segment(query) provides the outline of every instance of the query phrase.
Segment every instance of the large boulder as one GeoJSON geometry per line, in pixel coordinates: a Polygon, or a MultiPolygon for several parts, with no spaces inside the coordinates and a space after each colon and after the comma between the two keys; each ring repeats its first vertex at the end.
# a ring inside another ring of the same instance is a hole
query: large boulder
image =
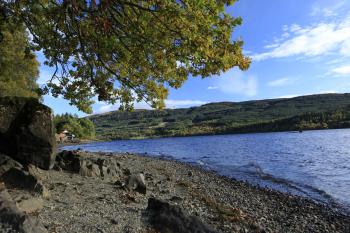
{"type": "Polygon", "coordinates": [[[35,98],[13,97],[0,97],[0,152],[5,153],[19,162],[33,164],[44,169],[50,169],[53,167],[55,159],[56,143],[54,135],[54,130],[52,118],[52,112],[50,108],[42,104],[35,98]]]}

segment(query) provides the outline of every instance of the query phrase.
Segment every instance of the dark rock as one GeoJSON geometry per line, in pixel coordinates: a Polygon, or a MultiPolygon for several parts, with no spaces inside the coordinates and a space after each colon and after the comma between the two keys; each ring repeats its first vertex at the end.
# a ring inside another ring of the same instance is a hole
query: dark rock
{"type": "Polygon", "coordinates": [[[106,156],[95,156],[91,154],[80,151],[62,151],[57,155],[56,160],[55,169],[60,170],[60,169],[72,172],[77,173],[83,176],[93,177],[97,177],[108,180],[114,180],[120,177],[122,173],[121,169],[117,165],[117,163],[114,157],[106,156]]]}
{"type": "Polygon", "coordinates": [[[0,97],[0,152],[1,152],[23,163],[30,163],[45,169],[51,169],[54,163],[56,148],[52,118],[52,112],[50,108],[40,103],[35,98],[13,97],[0,97]]]}
{"type": "Polygon", "coordinates": [[[0,224],[1,222],[0,232],[4,232],[3,226],[6,226],[6,232],[32,233],[46,233],[47,231],[43,225],[35,218],[31,216],[26,215],[20,211],[12,200],[10,196],[6,190],[0,192],[0,224]]]}
{"type": "Polygon", "coordinates": [[[148,180],[153,180],[153,178],[152,174],[148,173],[145,174],[145,179],[148,180]]]}
{"type": "Polygon", "coordinates": [[[16,168],[21,169],[23,168],[22,164],[14,160],[8,156],[5,155],[0,153],[0,177],[6,172],[12,168],[16,168]]]}
{"type": "Polygon", "coordinates": [[[130,170],[127,168],[125,168],[121,169],[123,170],[123,174],[127,176],[130,176],[131,174],[130,170]]]}
{"type": "Polygon", "coordinates": [[[173,196],[168,200],[175,202],[179,202],[183,200],[183,198],[177,196],[173,196]]]}
{"type": "Polygon", "coordinates": [[[133,174],[129,176],[128,177],[126,181],[126,185],[129,189],[130,190],[134,190],[140,193],[145,194],[146,194],[146,184],[144,175],[141,173],[137,173],[139,174],[133,174]]]}
{"type": "Polygon", "coordinates": [[[1,179],[5,184],[7,188],[16,189],[20,189],[39,193],[43,195],[47,192],[46,188],[44,186],[40,180],[39,180],[34,176],[28,172],[25,171],[17,168],[11,168],[1,176],[1,179]]]}
{"type": "Polygon", "coordinates": [[[122,188],[126,185],[125,184],[118,180],[115,182],[114,181],[114,185],[118,188],[122,188]]]}
{"type": "Polygon", "coordinates": [[[80,167],[80,156],[79,154],[74,152],[75,151],[61,151],[56,157],[56,162],[54,168],[58,170],[59,169],[60,169],[73,172],[75,173],[79,173],[80,167]]]}
{"type": "Polygon", "coordinates": [[[18,189],[26,190],[26,191],[38,193],[42,195],[42,197],[47,198],[49,197],[49,192],[44,186],[41,181],[42,180],[38,172],[39,168],[38,168],[33,165],[29,165],[24,167],[19,163],[6,155],[0,154],[0,182],[4,182],[4,186],[11,188],[18,189]]]}
{"type": "Polygon", "coordinates": [[[167,233],[179,233],[177,232],[186,233],[217,233],[213,229],[201,222],[197,217],[193,216],[189,216],[182,211],[179,207],[170,205],[169,203],[155,199],[156,198],[150,198],[148,201],[147,214],[148,212],[148,219],[150,223],[157,231],[167,233]]]}
{"type": "Polygon", "coordinates": [[[112,218],[111,221],[111,223],[117,225],[118,223],[118,221],[116,219],[112,218]]]}

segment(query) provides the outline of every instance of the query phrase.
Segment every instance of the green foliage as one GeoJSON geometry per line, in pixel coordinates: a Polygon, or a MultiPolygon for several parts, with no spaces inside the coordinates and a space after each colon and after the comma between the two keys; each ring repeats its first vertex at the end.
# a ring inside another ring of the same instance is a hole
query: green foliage
{"type": "Polygon", "coordinates": [[[38,0],[36,1],[0,1],[0,7],[5,13],[6,19],[14,19],[24,23],[33,36],[33,46],[38,50],[42,50],[46,57],[46,64],[56,68],[54,75],[55,82],[49,82],[43,92],[51,92],[53,96],[61,95],[86,113],[91,111],[92,98],[97,95],[99,100],[111,103],[120,102],[122,109],[132,109],[132,102],[144,100],[150,103],[152,107],[164,108],[164,100],[168,94],[168,88],[180,88],[189,75],[205,77],[218,74],[233,67],[238,67],[242,70],[246,70],[250,64],[250,59],[242,54],[243,41],[231,39],[233,29],[242,23],[242,18],[235,18],[225,13],[225,5],[232,5],[236,0],[203,0],[199,1],[187,0],[179,1],[175,0],[101,1],[38,0]]]}
{"type": "Polygon", "coordinates": [[[150,137],[181,136],[235,133],[258,132],[280,131],[335,128],[350,127],[350,94],[328,94],[324,95],[318,95],[306,96],[289,99],[282,99],[251,101],[237,103],[227,102],[206,104],[202,106],[185,109],[145,110],[139,110],[129,113],[118,111],[87,117],[95,123],[97,137],[103,139],[139,138],[150,137]]]}
{"type": "Polygon", "coordinates": [[[54,118],[54,123],[56,130],[57,133],[64,132],[62,131],[66,130],[75,135],[79,138],[82,139],[94,139],[95,137],[95,127],[94,125],[89,119],[85,118],[79,118],[75,115],[73,115],[66,113],[67,114],[57,115],[54,118]]]}
{"type": "Polygon", "coordinates": [[[29,49],[28,35],[23,25],[12,22],[8,22],[0,24],[0,30],[2,33],[2,40],[0,40],[0,96],[12,96],[33,97],[38,98],[36,80],[38,76],[38,70],[39,64],[36,60],[35,56],[29,49]]]}

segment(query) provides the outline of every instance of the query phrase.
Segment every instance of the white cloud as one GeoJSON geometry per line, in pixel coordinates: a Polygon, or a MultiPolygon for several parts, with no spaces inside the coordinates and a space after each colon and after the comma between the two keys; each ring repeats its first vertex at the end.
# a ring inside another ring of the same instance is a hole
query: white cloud
{"type": "Polygon", "coordinates": [[[294,98],[300,96],[314,95],[319,94],[334,94],[339,93],[338,91],[334,90],[323,90],[325,91],[321,91],[316,93],[310,93],[312,92],[308,93],[298,94],[294,94],[284,95],[276,97],[277,98],[294,98]]]}
{"type": "Polygon", "coordinates": [[[332,94],[339,93],[339,91],[333,90],[325,90],[318,93],[319,94],[332,94]]]}
{"type": "Polygon", "coordinates": [[[300,25],[296,24],[292,24],[289,28],[290,32],[296,32],[301,30],[302,29],[300,25]]]}
{"type": "Polygon", "coordinates": [[[210,90],[214,90],[220,88],[217,86],[208,86],[208,88],[206,89],[210,90]]]}
{"type": "Polygon", "coordinates": [[[248,55],[254,53],[252,51],[248,50],[243,50],[243,54],[248,55]]]}
{"type": "Polygon", "coordinates": [[[277,99],[282,98],[293,98],[301,95],[295,94],[291,94],[289,95],[285,95],[276,97],[277,99]]]}
{"type": "Polygon", "coordinates": [[[325,64],[329,65],[333,65],[341,63],[345,62],[344,61],[344,59],[342,58],[334,58],[336,59],[332,59],[325,63],[325,64]]]}
{"type": "Polygon", "coordinates": [[[349,55],[350,53],[350,40],[344,42],[342,47],[341,48],[340,52],[341,54],[345,54],[349,55]]]}
{"type": "Polygon", "coordinates": [[[350,65],[343,65],[345,66],[341,66],[333,69],[332,72],[333,74],[342,75],[350,75],[350,65]]]}
{"type": "Polygon", "coordinates": [[[328,17],[337,16],[340,10],[346,6],[347,1],[345,0],[331,0],[333,1],[325,0],[317,0],[312,6],[310,15],[313,16],[328,17]]]}
{"type": "Polygon", "coordinates": [[[293,81],[288,78],[282,78],[280,79],[274,80],[267,83],[268,86],[272,87],[276,87],[285,86],[291,83],[293,81]]]}
{"type": "Polygon", "coordinates": [[[207,103],[207,102],[199,100],[174,100],[168,99],[170,100],[165,100],[166,107],[168,108],[172,108],[189,107],[202,105],[207,103]]]}
{"type": "MultiPolygon", "coordinates": [[[[119,102],[113,105],[114,104],[109,104],[105,102],[101,101],[96,103],[97,106],[95,107],[98,109],[94,110],[94,114],[99,114],[108,112],[113,111],[119,110],[120,104],[119,102]]],[[[146,102],[142,101],[140,102],[135,102],[134,105],[135,109],[152,109],[146,102]]]]}
{"type": "Polygon", "coordinates": [[[235,69],[232,69],[227,72],[223,74],[217,79],[215,87],[216,86],[217,86],[219,91],[220,91],[227,94],[239,94],[249,96],[255,96],[257,93],[258,83],[256,77],[251,75],[249,76],[244,75],[244,73],[235,69]]]}
{"type": "Polygon", "coordinates": [[[299,25],[294,24],[290,26],[283,26],[284,30],[285,30],[280,38],[276,39],[273,44],[265,46],[268,51],[258,54],[252,56],[253,60],[259,61],[274,58],[281,58],[293,56],[306,57],[316,57],[334,53],[340,54],[344,56],[350,56],[350,13],[348,16],[339,21],[334,21],[326,23],[319,23],[315,25],[303,27],[299,25]],[[287,31],[290,34],[287,38],[283,36],[287,31]]]}
{"type": "Polygon", "coordinates": [[[93,113],[103,113],[112,111],[117,110],[119,106],[108,104],[106,105],[102,105],[102,106],[98,108],[98,110],[93,113]]]}

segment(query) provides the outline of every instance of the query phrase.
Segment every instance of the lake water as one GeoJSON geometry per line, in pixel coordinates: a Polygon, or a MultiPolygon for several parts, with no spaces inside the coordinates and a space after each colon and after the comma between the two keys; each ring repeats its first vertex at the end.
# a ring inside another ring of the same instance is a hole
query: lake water
{"type": "Polygon", "coordinates": [[[245,134],[167,138],[136,140],[121,140],[65,147],[65,149],[72,149],[81,148],[87,151],[95,152],[99,151],[110,152],[123,152],[146,153],[150,156],[162,156],[202,166],[207,169],[216,170],[219,174],[247,181],[252,184],[270,188],[310,198],[317,201],[350,210],[350,129],[341,129],[338,130],[306,131],[302,133],[292,132],[245,134]]]}

